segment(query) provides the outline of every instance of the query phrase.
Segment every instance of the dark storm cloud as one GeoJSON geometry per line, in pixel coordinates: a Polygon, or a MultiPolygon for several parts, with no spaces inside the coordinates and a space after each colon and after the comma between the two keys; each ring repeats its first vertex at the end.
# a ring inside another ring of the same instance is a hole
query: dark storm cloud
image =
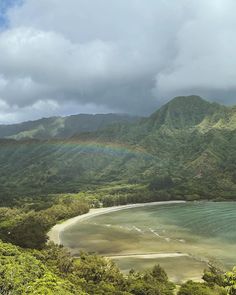
{"type": "Polygon", "coordinates": [[[0,122],[16,121],[55,114],[66,114],[80,112],[126,112],[140,114],[149,114],[173,96],[193,93],[203,95],[207,98],[229,104],[236,103],[235,98],[236,59],[234,57],[236,46],[235,36],[236,32],[236,21],[234,15],[236,4],[234,0],[182,0],[178,1],[164,0],[128,0],[69,0],[65,1],[47,0],[24,0],[22,4],[10,8],[7,15],[8,25],[0,34],[0,122]]]}

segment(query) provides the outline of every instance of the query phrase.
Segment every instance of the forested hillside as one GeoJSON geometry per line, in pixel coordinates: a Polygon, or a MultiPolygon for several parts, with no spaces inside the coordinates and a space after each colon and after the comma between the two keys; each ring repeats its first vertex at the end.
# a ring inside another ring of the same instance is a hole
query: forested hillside
{"type": "Polygon", "coordinates": [[[165,105],[149,117],[137,122],[113,124],[101,130],[94,132],[79,133],[67,139],[33,140],[23,140],[19,141],[2,139],[0,146],[0,169],[1,195],[5,196],[36,193],[73,192],[108,184],[125,184],[134,185],[141,184],[151,199],[153,195],[166,199],[181,196],[187,199],[208,198],[225,198],[234,199],[236,194],[236,108],[223,106],[215,103],[210,103],[199,97],[193,96],[189,97],[177,97],[165,105]]]}

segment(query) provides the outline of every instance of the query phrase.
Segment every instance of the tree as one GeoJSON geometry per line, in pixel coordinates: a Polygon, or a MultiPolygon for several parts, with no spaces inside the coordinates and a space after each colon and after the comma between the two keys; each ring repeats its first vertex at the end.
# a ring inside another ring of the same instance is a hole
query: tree
{"type": "Polygon", "coordinates": [[[210,288],[210,287],[203,283],[193,282],[194,281],[189,281],[184,284],[181,287],[178,293],[178,295],[227,295],[227,291],[219,287],[210,288]]]}
{"type": "Polygon", "coordinates": [[[13,243],[22,247],[26,248],[30,248],[41,249],[47,241],[47,232],[52,225],[56,222],[49,216],[45,214],[41,213],[30,212],[21,220],[14,225],[9,231],[9,240],[13,243]]]}
{"type": "Polygon", "coordinates": [[[232,295],[236,295],[236,267],[234,267],[232,271],[226,273],[225,275],[225,279],[226,289],[228,292],[228,294],[232,295]]]}

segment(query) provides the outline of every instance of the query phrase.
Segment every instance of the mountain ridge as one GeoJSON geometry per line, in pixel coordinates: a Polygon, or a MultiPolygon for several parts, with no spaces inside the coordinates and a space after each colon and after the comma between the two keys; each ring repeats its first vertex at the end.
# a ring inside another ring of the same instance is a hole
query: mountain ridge
{"type": "MultiPolygon", "coordinates": [[[[53,138],[62,139],[66,139],[72,136],[76,136],[81,133],[89,133],[104,129],[109,129],[109,125],[118,124],[125,125],[131,123],[135,123],[143,125],[147,125],[148,130],[155,128],[157,129],[164,125],[170,129],[180,129],[193,127],[199,124],[203,131],[205,124],[210,124],[212,128],[215,124],[215,127],[220,126],[219,120],[228,120],[229,126],[231,123],[231,129],[235,127],[236,118],[232,118],[232,125],[230,119],[230,112],[234,117],[236,106],[228,107],[214,102],[210,102],[196,95],[192,95],[190,96],[179,96],[174,98],[155,111],[149,116],[144,118],[123,114],[107,113],[109,114],[82,114],[66,116],[56,116],[34,120],[13,124],[0,125],[0,138],[9,138],[18,140],[31,138],[47,140],[53,138]]],[[[227,122],[221,122],[224,124],[227,122]]]]}
{"type": "Polygon", "coordinates": [[[214,198],[218,197],[234,199],[236,194],[236,107],[227,107],[205,101],[200,98],[185,97],[175,99],[147,118],[132,122],[122,122],[108,125],[96,131],[77,133],[68,138],[52,138],[44,140],[26,139],[18,141],[10,139],[0,139],[0,180],[2,184],[0,195],[18,194],[68,192],[80,191],[84,187],[98,186],[102,184],[120,183],[143,184],[149,190],[154,188],[153,194],[172,197],[182,194],[184,198],[192,195],[199,198],[214,198]],[[166,183],[171,184],[163,187],[163,181],[159,182],[163,177],[167,179],[166,183]],[[191,116],[186,112],[190,110],[191,116]]]}
{"type": "Polygon", "coordinates": [[[57,116],[46,118],[42,118],[37,120],[24,122],[15,124],[0,125],[0,138],[10,138],[19,140],[29,138],[41,139],[62,138],[67,138],[71,137],[74,133],[81,132],[88,132],[95,131],[101,128],[103,128],[107,125],[122,122],[131,122],[136,121],[140,117],[123,114],[114,114],[110,113],[108,114],[82,114],[67,116],[65,117],[57,116]]]}

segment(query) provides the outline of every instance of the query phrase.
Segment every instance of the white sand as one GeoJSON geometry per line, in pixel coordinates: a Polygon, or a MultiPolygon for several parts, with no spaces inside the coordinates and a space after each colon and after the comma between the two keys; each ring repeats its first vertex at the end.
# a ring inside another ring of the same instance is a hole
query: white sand
{"type": "Polygon", "coordinates": [[[135,254],[120,255],[106,256],[107,257],[113,259],[131,258],[139,258],[146,259],[163,258],[167,258],[184,257],[189,257],[189,254],[185,253],[171,252],[173,253],[155,253],[137,254],[139,253],[135,254]]]}
{"type": "MultiPolygon", "coordinates": [[[[112,212],[115,212],[121,210],[140,207],[156,205],[175,204],[181,203],[185,203],[185,201],[164,201],[160,202],[157,202],[143,203],[124,205],[111,207],[103,208],[90,209],[88,213],[74,217],[54,226],[48,233],[49,241],[53,241],[56,244],[62,244],[60,238],[60,233],[69,227],[75,224],[75,223],[89,219],[93,217],[105,214],[112,212]]],[[[179,255],[179,253],[172,253],[175,254],[179,255]]]]}

